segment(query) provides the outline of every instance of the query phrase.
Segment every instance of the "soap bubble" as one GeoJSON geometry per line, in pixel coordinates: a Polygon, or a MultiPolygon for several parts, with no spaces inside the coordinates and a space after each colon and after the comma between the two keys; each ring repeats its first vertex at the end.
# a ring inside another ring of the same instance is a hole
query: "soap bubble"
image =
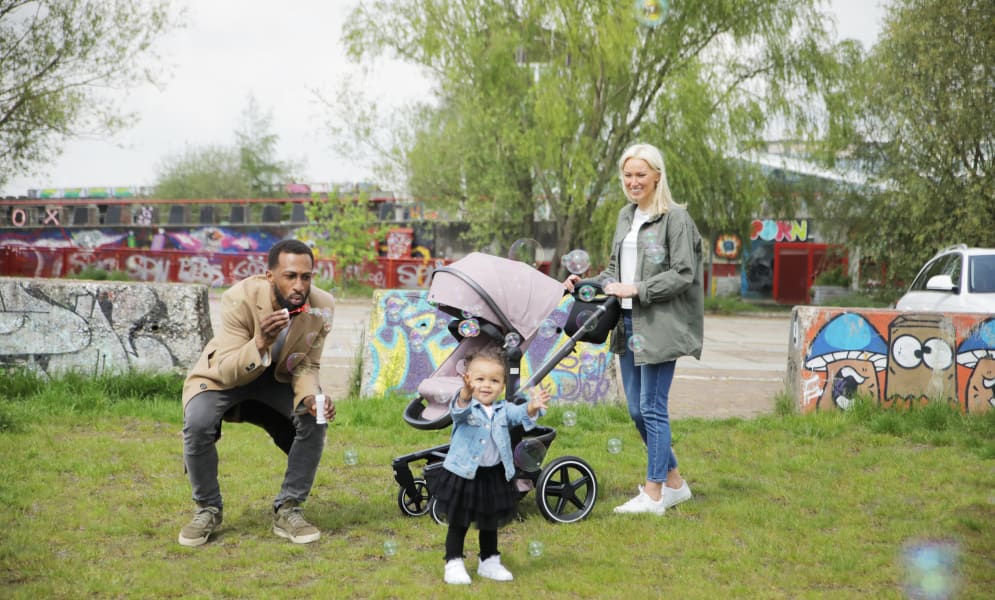
{"type": "Polygon", "coordinates": [[[906,544],[903,549],[904,577],[904,586],[907,597],[916,599],[943,600],[955,597],[959,586],[957,565],[959,556],[957,544],[952,542],[930,541],[920,541],[906,544]]]}
{"type": "Polygon", "coordinates": [[[460,322],[458,329],[459,334],[464,337],[474,337],[478,335],[480,331],[480,327],[478,321],[472,318],[460,322]]]}
{"type": "Polygon", "coordinates": [[[576,412],[568,410],[564,412],[562,417],[562,421],[565,426],[571,427],[576,425],[577,419],[576,412]]]}
{"type": "Polygon", "coordinates": [[[309,332],[305,337],[305,341],[309,347],[314,348],[322,344],[324,338],[316,332],[309,332]]]}
{"type": "Polygon", "coordinates": [[[669,0],[636,0],[635,7],[636,16],[640,23],[648,27],[655,28],[662,24],[666,17],[669,10],[669,0]]]}
{"type": "Polygon", "coordinates": [[[645,346],[645,339],[642,335],[638,334],[633,334],[627,342],[628,349],[634,352],[640,352],[644,350],[645,346]]]}
{"type": "Polygon", "coordinates": [[[580,275],[586,272],[590,267],[590,258],[586,251],[579,249],[574,249],[562,257],[561,261],[564,267],[571,273],[576,275],[580,275]]]}
{"type": "Polygon", "coordinates": [[[222,302],[222,307],[224,310],[231,311],[235,310],[243,303],[243,295],[236,291],[229,290],[223,294],[221,298],[222,302]]]}
{"type": "Polygon", "coordinates": [[[584,285],[579,288],[578,293],[579,299],[585,302],[589,302],[596,297],[596,292],[594,287],[590,285],[584,285]]]}
{"type": "Polygon", "coordinates": [[[474,313],[467,309],[463,309],[460,314],[462,319],[469,319],[474,317],[474,313]]]}
{"type": "Polygon", "coordinates": [[[528,553],[532,558],[537,558],[542,556],[544,547],[542,542],[537,540],[531,540],[528,545],[528,553]]]}
{"type": "Polygon", "coordinates": [[[286,361],[287,370],[294,376],[302,376],[311,372],[312,368],[310,363],[307,359],[307,355],[303,353],[291,353],[288,357],[286,361]]]}
{"type": "Polygon", "coordinates": [[[401,310],[394,308],[387,308],[386,315],[389,321],[394,322],[398,322],[401,318],[401,310]]]}
{"type": "Polygon", "coordinates": [[[558,332],[557,324],[551,319],[545,319],[540,325],[538,332],[541,339],[549,339],[555,337],[558,332]]]}
{"type": "Polygon", "coordinates": [[[644,246],[658,243],[658,235],[656,231],[652,229],[647,229],[640,232],[638,236],[639,242],[644,246]]]}
{"type": "Polygon", "coordinates": [[[522,238],[513,242],[509,250],[508,258],[512,260],[524,263],[534,268],[538,267],[542,251],[542,248],[539,242],[530,238],[522,238]]]}
{"type": "Polygon", "coordinates": [[[622,448],[622,443],[620,439],[616,438],[610,438],[607,442],[607,451],[612,454],[617,454],[621,452],[622,448]]]}
{"type": "Polygon", "coordinates": [[[385,556],[390,557],[396,555],[397,551],[397,544],[395,540],[391,539],[388,539],[383,542],[383,552],[385,556]]]}
{"type": "Polygon", "coordinates": [[[505,337],[505,346],[509,348],[515,348],[519,346],[521,342],[521,336],[514,332],[510,332],[505,337]]]}
{"type": "Polygon", "coordinates": [[[660,264],[664,261],[665,255],[665,251],[662,245],[654,243],[646,246],[644,250],[644,254],[649,261],[655,264],[660,264]]]}
{"type": "Polygon", "coordinates": [[[349,448],[344,451],[343,455],[343,459],[346,465],[353,466],[358,463],[358,453],[355,449],[349,448]]]}
{"type": "Polygon", "coordinates": [[[535,472],[539,470],[547,450],[544,444],[539,440],[535,438],[526,438],[519,442],[516,446],[513,453],[515,464],[524,471],[529,472],[535,472]]]}
{"type": "Polygon", "coordinates": [[[599,320],[595,311],[586,310],[580,312],[576,318],[576,322],[579,329],[588,331],[592,331],[597,327],[599,320]]]}

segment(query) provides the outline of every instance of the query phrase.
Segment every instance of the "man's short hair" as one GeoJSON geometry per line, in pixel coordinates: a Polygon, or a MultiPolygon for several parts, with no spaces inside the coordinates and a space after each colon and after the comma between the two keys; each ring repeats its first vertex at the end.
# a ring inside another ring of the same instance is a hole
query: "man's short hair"
{"type": "Polygon", "coordinates": [[[286,239],[278,242],[271,247],[268,254],[268,268],[271,270],[278,266],[280,254],[284,253],[297,254],[305,254],[309,256],[313,267],[314,263],[314,256],[312,251],[308,245],[296,239],[286,239]]]}

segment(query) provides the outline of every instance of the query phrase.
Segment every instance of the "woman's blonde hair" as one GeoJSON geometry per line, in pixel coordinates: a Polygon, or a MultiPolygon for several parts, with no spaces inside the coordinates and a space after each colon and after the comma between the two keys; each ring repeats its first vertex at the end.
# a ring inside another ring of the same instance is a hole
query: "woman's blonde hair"
{"type": "Polygon", "coordinates": [[[652,203],[650,209],[650,214],[666,214],[672,206],[681,206],[673,201],[667,181],[666,172],[662,155],[659,149],[652,145],[642,143],[633,145],[626,149],[618,163],[620,180],[624,195],[632,202],[626,189],[623,171],[625,163],[630,159],[642,159],[655,171],[660,175],[660,179],[657,183],[652,203]]]}

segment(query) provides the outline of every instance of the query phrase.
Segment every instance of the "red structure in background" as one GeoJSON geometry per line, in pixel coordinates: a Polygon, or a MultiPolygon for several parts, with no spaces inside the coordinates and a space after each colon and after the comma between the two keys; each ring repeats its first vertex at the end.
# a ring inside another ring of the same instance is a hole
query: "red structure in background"
{"type": "Polygon", "coordinates": [[[772,297],[779,304],[810,304],[810,289],[816,278],[821,272],[840,266],[846,269],[848,265],[845,249],[839,246],[822,243],[804,242],[776,242],[774,246],[773,277],[772,297]]]}
{"type": "MultiPolygon", "coordinates": [[[[250,275],[266,273],[266,253],[248,253],[230,254],[123,248],[92,249],[70,248],[44,248],[28,246],[2,246],[0,250],[0,271],[4,276],[58,278],[77,274],[89,267],[111,272],[124,272],[130,280],[150,282],[198,283],[213,286],[228,286],[250,275]]],[[[378,288],[426,288],[435,269],[452,261],[442,259],[409,258],[379,258],[348,274],[351,279],[358,280],[378,288]]],[[[317,259],[315,267],[317,277],[330,280],[336,280],[336,266],[332,260],[317,259]]]]}

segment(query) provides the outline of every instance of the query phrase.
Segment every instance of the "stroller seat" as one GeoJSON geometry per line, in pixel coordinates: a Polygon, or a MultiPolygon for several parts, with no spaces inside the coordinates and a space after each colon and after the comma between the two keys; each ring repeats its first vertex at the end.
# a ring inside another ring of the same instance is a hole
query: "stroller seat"
{"type": "Polygon", "coordinates": [[[428,430],[442,429],[450,425],[452,421],[449,409],[449,402],[464,384],[461,376],[437,376],[425,379],[418,385],[418,396],[407,406],[403,416],[406,422],[417,429],[428,430]]]}

